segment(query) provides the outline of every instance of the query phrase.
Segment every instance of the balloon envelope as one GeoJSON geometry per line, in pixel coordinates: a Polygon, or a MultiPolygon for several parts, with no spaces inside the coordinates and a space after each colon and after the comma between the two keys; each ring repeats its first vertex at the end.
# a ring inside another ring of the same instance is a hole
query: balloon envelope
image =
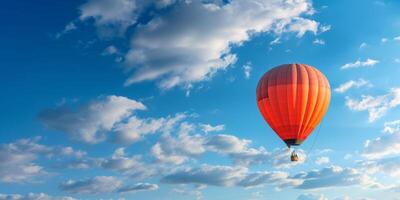
{"type": "Polygon", "coordinates": [[[328,109],[331,95],[329,82],[323,74],[313,67],[303,64],[285,64],[276,67],[264,74],[258,83],[257,90],[257,103],[260,111],[265,120],[277,134],[289,147],[292,145],[300,145],[311,133],[320,122],[328,109]]]}

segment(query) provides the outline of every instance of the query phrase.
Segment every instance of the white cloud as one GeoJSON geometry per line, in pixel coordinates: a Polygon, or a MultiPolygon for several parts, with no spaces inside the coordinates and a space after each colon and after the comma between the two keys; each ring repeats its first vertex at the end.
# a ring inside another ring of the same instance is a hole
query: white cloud
{"type": "Polygon", "coordinates": [[[113,45],[109,45],[111,46],[106,47],[103,51],[102,55],[114,55],[119,53],[119,50],[113,45]]]}
{"type": "Polygon", "coordinates": [[[78,200],[74,198],[66,196],[51,196],[47,194],[43,193],[29,193],[25,195],[15,194],[0,194],[0,200],[78,200]]]}
{"type": "Polygon", "coordinates": [[[381,38],[381,43],[386,43],[388,40],[388,38],[381,38]]]}
{"type": "Polygon", "coordinates": [[[248,173],[247,168],[241,167],[219,166],[202,165],[201,167],[197,168],[188,168],[176,171],[162,178],[161,182],[165,183],[174,184],[200,184],[204,185],[225,186],[229,186],[252,187],[267,184],[273,184],[278,185],[284,187],[288,186],[292,186],[300,184],[298,180],[293,179],[289,178],[287,173],[283,172],[262,172],[248,173]]]}
{"type": "Polygon", "coordinates": [[[360,44],[359,48],[362,49],[368,46],[367,43],[364,42],[360,44]]]}
{"type": "Polygon", "coordinates": [[[85,152],[73,150],[71,147],[50,147],[43,145],[39,144],[40,137],[37,137],[29,139],[20,139],[13,143],[0,144],[0,182],[27,182],[35,180],[40,176],[43,177],[49,173],[45,170],[43,166],[37,164],[37,160],[42,157],[51,159],[55,158],[60,159],[66,157],[80,157],[86,154],[85,152]]]}
{"type": "Polygon", "coordinates": [[[64,191],[75,194],[104,194],[118,192],[118,193],[133,192],[145,191],[156,190],[158,189],[158,185],[154,184],[144,183],[140,183],[132,185],[123,186],[123,182],[115,177],[109,176],[95,176],[97,177],[87,179],[77,180],[69,180],[60,184],[59,188],[64,191]]]}
{"type": "Polygon", "coordinates": [[[331,30],[331,25],[320,25],[319,28],[319,33],[327,32],[327,31],[331,30]]]}
{"type": "Polygon", "coordinates": [[[300,38],[301,37],[308,31],[312,32],[315,34],[317,33],[319,25],[319,23],[313,20],[301,18],[295,18],[291,24],[289,24],[288,29],[289,31],[293,32],[297,32],[297,34],[296,36],[300,38]]]}
{"type": "Polygon", "coordinates": [[[275,38],[272,42],[271,40],[270,45],[276,45],[281,43],[280,39],[282,38],[279,37],[275,38]]]}
{"type": "Polygon", "coordinates": [[[398,36],[396,37],[392,38],[397,41],[400,41],[400,36],[398,36]]]}
{"type": "Polygon", "coordinates": [[[318,157],[315,162],[317,165],[322,165],[330,163],[330,161],[329,157],[323,156],[322,157],[318,157]]]}
{"type": "Polygon", "coordinates": [[[369,115],[369,122],[372,122],[382,117],[389,109],[397,107],[400,103],[400,88],[392,88],[389,93],[379,96],[373,96],[363,95],[361,96],[361,100],[356,100],[349,97],[346,97],[346,106],[350,109],[356,111],[368,111],[369,115]]]}
{"type": "Polygon", "coordinates": [[[373,174],[377,173],[381,173],[394,177],[399,177],[400,175],[400,170],[398,166],[399,166],[400,162],[400,156],[396,156],[394,157],[382,158],[378,157],[374,157],[372,158],[377,158],[377,160],[370,160],[362,162],[361,165],[368,173],[373,174]]]}
{"type": "Polygon", "coordinates": [[[209,124],[200,124],[201,129],[206,133],[211,132],[216,132],[223,131],[225,129],[225,125],[221,124],[219,125],[213,126],[209,124]]]}
{"type": "Polygon", "coordinates": [[[249,1],[231,1],[226,4],[219,5],[211,3],[205,4],[198,1],[181,1],[167,12],[154,18],[148,23],[136,28],[131,44],[131,48],[126,57],[127,63],[134,71],[131,77],[126,81],[126,85],[149,80],[157,80],[160,88],[166,89],[181,85],[185,86],[195,82],[208,80],[218,71],[226,69],[237,61],[237,57],[230,51],[232,46],[239,45],[250,39],[252,33],[259,33],[272,31],[277,32],[297,32],[297,36],[301,37],[306,31],[316,32],[318,28],[318,22],[298,17],[311,10],[311,3],[305,0],[293,1],[280,1],[274,2],[263,0],[251,0],[249,1]]]}
{"type": "Polygon", "coordinates": [[[247,149],[247,147],[250,142],[249,140],[243,140],[231,135],[219,134],[221,135],[216,135],[209,138],[208,139],[205,144],[210,150],[221,153],[225,154],[242,152],[247,149]]]}
{"type": "Polygon", "coordinates": [[[136,110],[143,110],[147,108],[141,103],[125,97],[117,96],[108,96],[102,97],[88,103],[81,105],[76,109],[71,108],[64,106],[58,107],[54,109],[50,109],[40,113],[39,117],[43,124],[49,128],[66,133],[73,139],[83,142],[90,143],[98,143],[106,139],[106,133],[112,130],[115,124],[129,116],[136,110]]]}
{"type": "Polygon", "coordinates": [[[134,156],[128,157],[125,153],[125,149],[123,148],[117,148],[111,158],[102,159],[102,160],[99,165],[105,169],[109,169],[114,171],[119,172],[125,175],[128,175],[133,178],[141,179],[149,177],[155,173],[152,166],[148,163],[144,163],[141,156],[134,156]]]}
{"type": "Polygon", "coordinates": [[[155,118],[141,119],[134,116],[130,117],[126,123],[122,123],[116,124],[113,130],[115,134],[115,141],[120,144],[129,144],[134,142],[142,138],[148,134],[153,134],[160,131],[169,131],[173,125],[187,116],[183,114],[177,114],[176,116],[172,117],[153,119],[155,118]]]}
{"type": "Polygon", "coordinates": [[[116,35],[122,36],[125,32],[127,28],[131,25],[135,23],[138,16],[139,8],[136,0],[115,0],[111,1],[107,0],[90,0],[79,7],[80,12],[80,20],[84,21],[90,19],[94,19],[95,24],[98,29],[98,33],[102,36],[106,36],[108,37],[116,35]]]}
{"type": "Polygon", "coordinates": [[[400,133],[400,120],[396,120],[394,121],[386,122],[384,123],[384,127],[383,132],[392,134],[395,133],[400,133]]]}
{"type": "Polygon", "coordinates": [[[295,175],[291,178],[304,180],[301,184],[296,187],[299,189],[313,189],[333,187],[341,187],[346,186],[355,185],[372,188],[380,187],[381,185],[373,180],[373,179],[361,171],[357,169],[353,168],[344,168],[337,166],[326,167],[318,170],[312,170],[308,172],[301,172],[295,175]]]}
{"type": "Polygon", "coordinates": [[[248,64],[243,65],[243,68],[242,66],[244,74],[246,79],[249,79],[250,77],[252,68],[250,63],[246,63],[248,64]]]}
{"type": "MultiPolygon", "coordinates": [[[[143,1],[131,0],[89,0],[79,7],[80,12],[79,21],[93,21],[100,37],[126,36],[128,27],[134,27],[133,32],[130,36],[130,48],[125,56],[125,63],[133,74],[126,80],[125,85],[145,81],[156,80],[160,88],[167,89],[177,86],[187,87],[193,83],[211,79],[216,72],[226,69],[237,61],[237,56],[230,51],[233,46],[239,46],[250,39],[254,33],[268,33],[272,32],[279,35],[285,32],[296,32],[298,37],[302,37],[307,31],[315,34],[330,30],[330,25],[321,25],[316,21],[300,17],[306,15],[311,16],[313,12],[312,3],[308,0],[287,1],[283,0],[270,1],[266,0],[252,0],[246,1],[236,0],[223,3],[219,1],[192,1],[158,0],[143,1]],[[150,19],[146,22],[136,20],[142,16],[150,19]],[[168,9],[162,8],[174,4],[168,9]],[[153,15],[145,15],[150,11],[153,15]]],[[[122,61],[122,57],[117,57],[118,62],[122,61]]]]}
{"type": "Polygon", "coordinates": [[[352,63],[348,63],[342,66],[341,69],[348,69],[353,68],[366,67],[373,66],[379,63],[379,61],[377,60],[372,59],[368,58],[367,60],[363,61],[357,60],[356,62],[352,63]]]}
{"type": "Polygon", "coordinates": [[[329,199],[322,194],[310,194],[306,193],[308,194],[302,194],[299,196],[298,196],[296,200],[327,200],[329,199]]]}
{"type": "Polygon", "coordinates": [[[204,145],[203,147],[204,139],[201,135],[190,135],[190,133],[194,129],[193,125],[186,123],[181,123],[179,130],[178,137],[175,138],[168,133],[164,134],[156,144],[152,147],[151,152],[154,157],[159,161],[163,163],[168,163],[177,165],[182,163],[193,157],[197,156],[205,152],[204,145]]]}
{"type": "Polygon", "coordinates": [[[74,22],[71,22],[67,24],[62,31],[56,34],[55,36],[57,39],[64,35],[65,34],[66,34],[76,29],[77,29],[77,28],[74,22]]]}
{"type": "Polygon", "coordinates": [[[289,168],[303,163],[307,155],[302,155],[303,151],[299,150],[300,158],[299,162],[290,162],[290,156],[291,152],[285,149],[276,150],[272,152],[269,152],[262,147],[256,148],[250,148],[251,140],[241,139],[235,136],[226,134],[210,135],[192,134],[198,132],[198,128],[202,129],[205,127],[197,127],[184,121],[176,131],[178,132],[177,137],[169,133],[164,134],[152,148],[151,152],[158,162],[178,165],[195,158],[207,152],[211,152],[228,156],[236,166],[244,166],[267,163],[277,168],[289,168]]]}
{"type": "Polygon", "coordinates": [[[214,166],[204,165],[199,168],[190,168],[178,171],[166,176],[161,179],[161,182],[173,184],[199,184],[219,186],[232,186],[238,183],[245,175],[247,171],[247,168],[237,167],[235,168],[227,166],[214,166]]]}
{"type": "Polygon", "coordinates": [[[363,79],[360,79],[356,80],[351,80],[342,84],[338,87],[333,90],[338,93],[343,93],[352,88],[359,88],[363,86],[371,87],[373,85],[370,82],[363,79]]]}
{"type": "Polygon", "coordinates": [[[139,183],[134,185],[125,187],[119,189],[118,192],[122,193],[131,192],[147,191],[151,191],[156,190],[160,187],[159,186],[155,184],[145,183],[139,183]]]}
{"type": "Polygon", "coordinates": [[[321,45],[325,45],[325,41],[321,39],[315,39],[313,42],[313,44],[321,45]]]}
{"type": "Polygon", "coordinates": [[[390,123],[385,123],[385,126],[384,131],[388,134],[385,134],[373,140],[368,140],[365,142],[364,149],[362,153],[363,156],[369,159],[379,159],[389,155],[392,156],[400,154],[400,138],[399,125],[399,121],[395,121],[390,123]],[[394,127],[390,127],[391,124],[394,127]]]}

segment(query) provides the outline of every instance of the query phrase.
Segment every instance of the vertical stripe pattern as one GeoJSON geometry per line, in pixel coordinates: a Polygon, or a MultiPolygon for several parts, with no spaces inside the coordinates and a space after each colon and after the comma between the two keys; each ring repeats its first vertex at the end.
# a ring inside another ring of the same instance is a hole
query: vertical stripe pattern
{"type": "MultiPolygon", "coordinates": [[[[304,141],[311,133],[320,122],[325,114],[329,106],[331,93],[329,83],[325,76],[318,70],[310,66],[303,64],[286,64],[275,67],[263,75],[258,84],[256,92],[257,96],[257,104],[260,111],[265,120],[283,141],[289,140],[304,141]]],[[[295,146],[302,142],[294,144],[295,146]]]]}

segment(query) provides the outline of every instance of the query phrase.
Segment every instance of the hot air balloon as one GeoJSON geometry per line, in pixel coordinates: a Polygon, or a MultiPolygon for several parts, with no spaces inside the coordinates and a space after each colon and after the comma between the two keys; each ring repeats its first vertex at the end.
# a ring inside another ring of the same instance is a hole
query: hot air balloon
{"type": "MultiPolygon", "coordinates": [[[[264,74],[259,81],[256,91],[257,104],[260,112],[265,120],[278,136],[285,142],[289,149],[293,146],[301,145],[321,121],[327,110],[330,102],[331,95],[329,82],[323,74],[315,68],[305,64],[285,64],[273,68],[264,74]]],[[[293,151],[291,157],[291,161],[298,161],[297,153],[293,151]]]]}

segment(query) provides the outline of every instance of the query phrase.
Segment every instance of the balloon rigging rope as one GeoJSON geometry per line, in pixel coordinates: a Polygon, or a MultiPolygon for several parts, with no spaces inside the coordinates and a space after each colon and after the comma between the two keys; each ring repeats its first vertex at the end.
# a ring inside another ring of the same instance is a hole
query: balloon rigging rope
{"type": "Polygon", "coordinates": [[[319,133],[323,125],[324,119],[322,119],[320,126],[319,126],[317,131],[316,134],[315,138],[312,144],[312,145],[308,151],[307,155],[311,155],[310,154],[312,151],[318,138],[319,133]]]}

